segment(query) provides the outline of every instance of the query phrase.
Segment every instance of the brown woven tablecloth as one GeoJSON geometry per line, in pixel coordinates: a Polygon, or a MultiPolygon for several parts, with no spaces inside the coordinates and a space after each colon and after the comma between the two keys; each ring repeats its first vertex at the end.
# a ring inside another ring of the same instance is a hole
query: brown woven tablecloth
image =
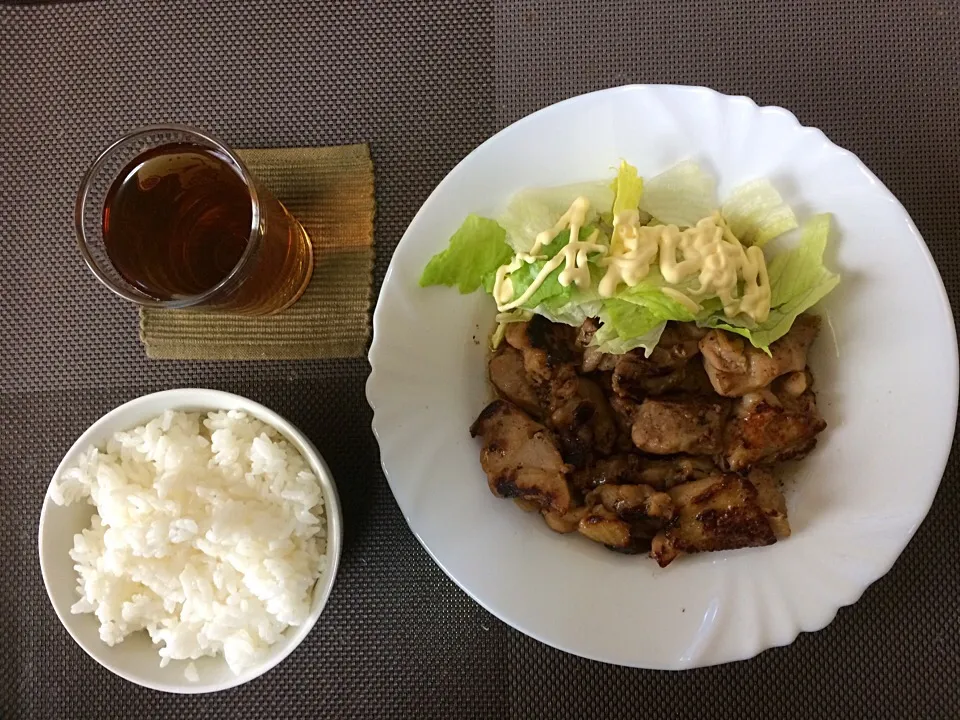
{"type": "MultiPolygon", "coordinates": [[[[530,111],[573,94],[632,81],[703,84],[788,108],[864,159],[904,202],[932,249],[956,308],[960,306],[960,6],[956,0],[806,0],[586,2],[197,2],[95,2],[0,7],[0,600],[0,714],[4,718],[249,718],[378,717],[469,718],[960,718],[960,473],[955,452],[933,510],[894,569],[824,630],[747,662],[677,674],[620,669],[570,657],[525,637],[490,616],[446,579],[408,531],[383,478],[362,387],[369,368],[364,360],[243,363],[148,361],[135,335],[135,311],[99,288],[73,247],[71,205],[81,174],[100,148],[132,126],[174,120],[209,128],[234,146],[307,146],[369,142],[377,169],[376,292],[394,247],[418,207],[450,168],[480,141],[530,111]],[[64,451],[89,423],[120,402],[149,391],[192,384],[237,392],[269,405],[303,429],[329,460],[343,497],[347,533],[341,573],[321,622],[297,651],[273,672],[244,686],[215,696],[172,696],[144,690],[115,677],[89,660],[61,628],[44,594],[36,553],[37,518],[47,481],[64,451]]],[[[596,622],[615,621],[623,608],[598,606],[596,622]]],[[[905,341],[903,328],[891,330],[891,341],[905,341]]]]}

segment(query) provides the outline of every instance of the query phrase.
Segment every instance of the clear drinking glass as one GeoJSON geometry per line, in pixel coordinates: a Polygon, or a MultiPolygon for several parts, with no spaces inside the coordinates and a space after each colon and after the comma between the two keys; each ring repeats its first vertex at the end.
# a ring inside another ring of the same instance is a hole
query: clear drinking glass
{"type": "Polygon", "coordinates": [[[129,133],[103,151],[83,179],[74,210],[78,243],[85,261],[97,278],[117,295],[144,306],[227,312],[248,315],[269,315],[289,307],[303,294],[313,270],[312,244],[301,225],[248,170],[234,152],[207,132],[181,125],[149,126],[129,133]]]}

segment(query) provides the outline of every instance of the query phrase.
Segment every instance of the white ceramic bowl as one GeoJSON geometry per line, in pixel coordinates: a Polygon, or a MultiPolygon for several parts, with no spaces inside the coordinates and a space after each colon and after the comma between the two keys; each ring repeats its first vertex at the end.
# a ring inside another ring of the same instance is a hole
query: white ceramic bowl
{"type": "Polygon", "coordinates": [[[394,253],[376,308],[367,389],[387,480],[410,527],[440,566],[473,598],[513,627],[560,649],[605,662],[659,669],[681,669],[748,658],[765,649],[792,642],[800,631],[820,630],[892,566],[930,508],[952,444],[958,397],[958,358],[953,316],[939,275],[915,225],[899,202],[853,154],[832,144],[819,130],[802,126],[790,112],[700,88],[655,85],[622,87],[573,98],[524,118],[479,146],[441,182],[414,218],[394,253]],[[662,571],[648,558],[618,555],[576,536],[557,536],[540,520],[491,495],[479,461],[479,446],[467,429],[490,398],[484,340],[494,324],[495,304],[483,293],[461,296],[455,289],[418,287],[423,267],[471,212],[496,218],[519,189],[609,178],[622,157],[650,177],[685,159],[694,159],[717,176],[721,199],[742,182],[769,177],[803,221],[818,212],[833,212],[835,223],[826,262],[843,277],[840,286],[815,309],[827,319],[809,360],[816,377],[819,406],[829,425],[814,452],[795,467],[785,492],[793,536],[770,547],[686,556],[662,571]]]}
{"type": "Polygon", "coordinates": [[[271,647],[264,661],[237,675],[232,674],[222,657],[194,660],[199,676],[198,683],[185,680],[186,661],[172,661],[162,669],[158,652],[145,632],[137,633],[111,648],[101,641],[98,632],[99,624],[93,614],[71,614],[70,609],[77,599],[77,575],[69,555],[75,534],[88,527],[95,508],[84,502],[61,507],[51,500],[49,488],[43,503],[39,529],[39,550],[41,569],[48,596],[63,626],[87,654],[110,671],[134,683],[157,690],[175,693],[203,693],[227,689],[254,679],[271,669],[293,651],[312,629],[325,606],[336,576],[342,541],[342,518],[336,488],[327,465],[308,438],[280,415],[253,401],[233,394],[205,389],[175,389],[143,396],[118,407],[95,422],[74,444],[63,458],[51,482],[51,487],[64,470],[76,464],[81,453],[90,446],[103,444],[113,433],[138,426],[169,409],[187,411],[242,410],[277,429],[306,459],[322,486],[327,524],[327,569],[315,586],[310,616],[303,626],[288,629],[283,639],[271,647]]]}

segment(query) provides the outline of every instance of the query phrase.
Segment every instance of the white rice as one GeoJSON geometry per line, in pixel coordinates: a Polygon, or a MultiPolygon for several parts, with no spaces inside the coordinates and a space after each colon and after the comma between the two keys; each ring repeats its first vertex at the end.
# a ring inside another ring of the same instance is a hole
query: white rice
{"type": "MultiPolygon", "coordinates": [[[[314,584],[326,567],[326,534],[321,487],[303,457],[275,429],[239,411],[201,413],[166,412],[145,425],[113,436],[102,449],[90,448],[52,490],[52,500],[61,505],[87,500],[97,508],[90,528],[75,536],[71,557],[77,565],[79,600],[72,608],[72,613],[94,613],[100,622],[100,638],[110,646],[143,629],[159,647],[160,664],[221,654],[236,675],[261,660],[287,627],[301,625],[309,615],[314,584]]],[[[188,666],[187,677],[196,682],[197,668],[188,666]]]]}

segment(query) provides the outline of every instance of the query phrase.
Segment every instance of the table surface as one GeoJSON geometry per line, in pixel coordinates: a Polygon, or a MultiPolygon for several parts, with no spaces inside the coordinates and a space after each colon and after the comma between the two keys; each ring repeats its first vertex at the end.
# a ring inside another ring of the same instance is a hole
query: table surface
{"type": "MultiPolygon", "coordinates": [[[[376,291],[403,230],[431,190],[464,155],[490,135],[533,110],[586,91],[632,82],[699,84],[786,108],[862,158],[904,203],[929,245],[956,308],[960,308],[960,7],[956,1],[796,0],[734,2],[283,2],[98,2],[0,7],[0,528],[0,604],[0,716],[36,718],[539,717],[883,718],[960,716],[960,503],[955,451],[932,511],[893,570],[823,630],[749,661],[676,674],[616,668],[566,655],[513,631],[470,600],[433,564],[405,525],[381,472],[364,392],[366,360],[237,363],[147,361],[137,340],[135,312],[97,286],[73,246],[72,203],[82,173],[100,148],[132,126],[176,120],[210,128],[235,147],[370,143],[377,173],[376,291]],[[272,407],[304,430],[324,453],[337,479],[345,510],[346,536],[341,572],[322,620],[300,648],[273,672],[240,688],[211,696],[172,696],[135,687],[94,664],[64,632],[46,598],[36,558],[37,519],[46,485],[65,449],[100,414],[134,396],[176,386],[202,386],[240,393],[272,407]]],[[[891,341],[903,341],[903,329],[891,329],[891,341]]]]}

